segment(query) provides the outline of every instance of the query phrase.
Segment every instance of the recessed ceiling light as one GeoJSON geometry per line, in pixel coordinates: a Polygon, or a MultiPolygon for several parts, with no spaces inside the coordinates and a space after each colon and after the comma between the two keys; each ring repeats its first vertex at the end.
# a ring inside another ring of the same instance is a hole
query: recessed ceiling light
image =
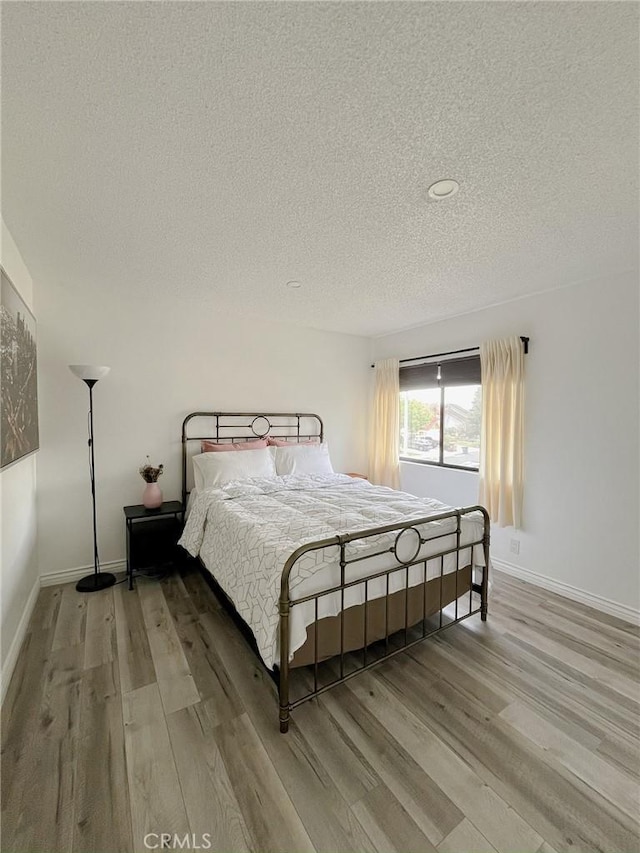
{"type": "Polygon", "coordinates": [[[455,180],[449,179],[444,179],[436,182],[431,185],[428,190],[428,195],[431,199],[440,200],[451,197],[458,192],[459,185],[455,180]]]}
{"type": "Polygon", "coordinates": [[[302,287],[302,283],[300,281],[296,280],[291,280],[286,283],[286,286],[292,289],[298,289],[302,287]]]}

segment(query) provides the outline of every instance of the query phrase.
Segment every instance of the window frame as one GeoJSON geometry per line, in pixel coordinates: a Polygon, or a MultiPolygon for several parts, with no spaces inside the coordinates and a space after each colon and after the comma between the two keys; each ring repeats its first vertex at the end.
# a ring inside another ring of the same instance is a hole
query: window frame
{"type": "MultiPolygon", "coordinates": [[[[456,385],[439,384],[438,387],[440,392],[439,413],[440,418],[439,423],[439,456],[438,461],[402,456],[399,452],[399,461],[414,463],[436,467],[453,469],[476,473],[480,472],[480,459],[476,467],[466,466],[449,463],[444,461],[444,442],[445,420],[445,391],[447,387],[456,387],[456,385]]],[[[469,383],[473,384],[482,389],[482,383],[469,383]]],[[[406,392],[400,391],[401,394],[406,392]]]]}

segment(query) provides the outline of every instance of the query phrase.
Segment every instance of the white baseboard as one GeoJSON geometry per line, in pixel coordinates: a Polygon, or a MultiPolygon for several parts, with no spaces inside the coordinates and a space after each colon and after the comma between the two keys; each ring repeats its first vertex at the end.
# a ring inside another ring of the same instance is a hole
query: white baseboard
{"type": "Polygon", "coordinates": [[[29,622],[37,600],[40,589],[40,578],[37,578],[32,587],[14,636],[2,666],[0,681],[0,704],[4,702],[6,692],[12,677],[27,630],[29,622]]]}
{"type": "MultiPolygon", "coordinates": [[[[40,587],[76,582],[86,575],[91,574],[94,568],[93,565],[55,571],[40,575],[40,587]]],[[[123,560],[117,560],[99,564],[102,570],[114,573],[120,572],[126,570],[126,562],[123,560]]]]}
{"type": "Polygon", "coordinates": [[[496,569],[512,576],[608,614],[635,625],[640,625],[640,612],[633,608],[578,588],[565,583],[518,566],[509,562],[491,557],[491,563],[496,569]]]}

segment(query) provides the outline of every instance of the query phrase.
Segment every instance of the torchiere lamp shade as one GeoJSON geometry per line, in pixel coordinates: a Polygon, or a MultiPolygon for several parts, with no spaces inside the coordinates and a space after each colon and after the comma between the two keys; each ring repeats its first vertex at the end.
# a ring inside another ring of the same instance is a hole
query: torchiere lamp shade
{"type": "Polygon", "coordinates": [[[85,382],[90,381],[94,383],[103,378],[109,373],[111,367],[105,366],[101,366],[82,364],[73,364],[68,366],[73,374],[85,382]]]}

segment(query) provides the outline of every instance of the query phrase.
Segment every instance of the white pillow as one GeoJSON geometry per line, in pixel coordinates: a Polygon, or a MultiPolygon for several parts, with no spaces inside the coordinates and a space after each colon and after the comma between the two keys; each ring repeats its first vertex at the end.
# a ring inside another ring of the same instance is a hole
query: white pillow
{"type": "Polygon", "coordinates": [[[328,446],[325,442],[321,444],[293,444],[289,447],[275,447],[275,457],[276,471],[279,476],[291,474],[333,474],[334,470],[331,463],[328,446]]]}
{"type": "Polygon", "coordinates": [[[220,486],[232,480],[262,477],[272,478],[276,476],[274,460],[269,448],[238,452],[204,453],[193,456],[194,484],[196,489],[200,490],[220,486]]]}

